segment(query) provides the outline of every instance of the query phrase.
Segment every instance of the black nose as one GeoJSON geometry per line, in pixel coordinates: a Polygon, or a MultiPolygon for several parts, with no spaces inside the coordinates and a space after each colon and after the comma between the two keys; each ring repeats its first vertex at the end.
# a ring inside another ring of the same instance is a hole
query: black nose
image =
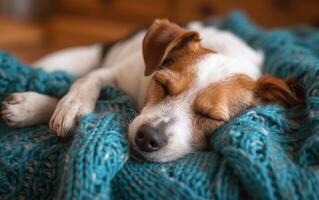
{"type": "Polygon", "coordinates": [[[162,147],[166,145],[167,141],[167,139],[164,133],[161,132],[161,130],[155,128],[148,125],[143,125],[137,132],[135,139],[135,141],[140,150],[147,152],[151,152],[156,151],[162,148],[162,147]]]}

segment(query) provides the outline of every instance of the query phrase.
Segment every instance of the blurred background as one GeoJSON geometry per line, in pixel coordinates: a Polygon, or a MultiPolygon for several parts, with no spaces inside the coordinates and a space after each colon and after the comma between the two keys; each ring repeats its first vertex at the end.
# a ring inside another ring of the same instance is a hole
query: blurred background
{"type": "Polygon", "coordinates": [[[149,24],[156,18],[168,18],[173,21],[181,23],[196,19],[204,19],[213,16],[226,15],[231,9],[240,9],[244,11],[256,22],[261,26],[269,28],[287,26],[303,23],[315,26],[319,26],[319,0],[220,0],[0,0],[0,49],[13,53],[25,62],[30,63],[43,55],[61,48],[77,45],[90,44],[96,42],[109,42],[121,38],[140,27],[149,24]]]}

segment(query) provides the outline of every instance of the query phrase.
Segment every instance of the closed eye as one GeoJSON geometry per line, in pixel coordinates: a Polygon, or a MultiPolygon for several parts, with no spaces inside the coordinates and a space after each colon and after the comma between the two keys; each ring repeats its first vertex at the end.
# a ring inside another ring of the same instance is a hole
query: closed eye
{"type": "Polygon", "coordinates": [[[161,88],[163,91],[165,96],[169,96],[170,95],[170,91],[167,85],[158,80],[155,79],[156,84],[161,87],[161,88]]]}
{"type": "Polygon", "coordinates": [[[167,67],[171,66],[174,62],[173,58],[166,58],[162,63],[162,67],[167,67]]]}
{"type": "Polygon", "coordinates": [[[198,117],[202,118],[216,121],[220,122],[224,122],[225,120],[220,117],[217,117],[212,115],[208,112],[201,111],[197,111],[195,112],[198,117]]]}

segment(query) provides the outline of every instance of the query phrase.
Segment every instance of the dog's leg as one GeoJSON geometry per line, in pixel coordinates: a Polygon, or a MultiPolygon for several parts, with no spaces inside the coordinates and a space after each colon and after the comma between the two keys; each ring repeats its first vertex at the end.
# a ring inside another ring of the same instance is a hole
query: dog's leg
{"type": "MultiPolygon", "coordinates": [[[[34,92],[23,92],[21,93],[16,93],[12,94],[5,99],[2,104],[1,115],[6,124],[13,127],[22,127],[31,126],[36,124],[49,122],[52,115],[58,102],[56,98],[44,95],[34,92]]],[[[100,61],[102,50],[102,45],[96,45],[72,48],[65,49],[48,55],[34,63],[34,67],[40,67],[47,71],[65,70],[75,76],[81,76],[86,73],[97,67],[100,61]]]]}
{"type": "MultiPolygon", "coordinates": [[[[77,119],[82,116],[94,110],[96,101],[99,95],[101,88],[106,85],[112,84],[116,84],[120,80],[126,80],[130,82],[126,84],[131,84],[133,80],[128,80],[128,78],[123,78],[122,74],[126,74],[130,73],[130,79],[137,80],[141,80],[133,74],[136,69],[142,69],[143,64],[143,60],[141,52],[137,51],[130,56],[125,58],[120,62],[113,66],[107,66],[92,71],[88,74],[75,81],[71,87],[68,93],[59,101],[52,117],[49,124],[51,131],[57,135],[62,137],[67,135],[76,125],[77,119]],[[132,78],[133,75],[136,78],[132,78]]],[[[140,75],[144,75],[141,71],[140,75]]]]}
{"type": "Polygon", "coordinates": [[[66,136],[68,132],[72,130],[75,126],[78,118],[94,110],[96,101],[99,95],[102,86],[106,84],[110,84],[114,82],[114,78],[113,69],[108,69],[102,68],[94,71],[82,77],[75,82],[71,87],[68,93],[58,103],[50,121],[49,125],[52,132],[61,137],[66,136]]]}
{"type": "Polygon", "coordinates": [[[77,77],[81,77],[82,75],[86,74],[99,66],[101,59],[102,51],[103,47],[100,43],[95,45],[79,47],[74,47],[61,50],[48,55],[35,62],[32,66],[41,68],[49,72],[60,70],[66,71],[71,74],[77,77]]]}
{"type": "Polygon", "coordinates": [[[51,117],[58,102],[58,99],[53,97],[48,96],[34,92],[22,92],[20,93],[14,93],[7,97],[2,103],[1,115],[4,121],[8,126],[15,127],[24,127],[31,126],[37,124],[43,123],[47,123],[51,117]]]}

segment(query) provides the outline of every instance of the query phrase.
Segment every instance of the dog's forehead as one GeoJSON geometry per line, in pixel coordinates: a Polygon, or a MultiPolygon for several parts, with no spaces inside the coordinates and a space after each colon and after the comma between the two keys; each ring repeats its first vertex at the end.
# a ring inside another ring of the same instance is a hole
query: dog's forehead
{"type": "MultiPolygon", "coordinates": [[[[186,103],[191,104],[200,93],[202,91],[208,91],[208,90],[212,84],[219,82],[223,80],[232,75],[232,71],[228,67],[227,59],[222,55],[214,53],[209,53],[199,58],[193,65],[192,75],[193,77],[189,83],[189,87],[186,88],[182,94],[182,95],[176,98],[179,101],[188,102],[186,103]]],[[[207,93],[201,93],[201,95],[205,95],[207,93]]]]}
{"type": "MultiPolygon", "coordinates": [[[[175,70],[173,66],[172,71],[173,69],[174,73],[165,73],[167,79],[167,76],[173,83],[174,88],[178,90],[177,95],[172,95],[173,100],[175,96],[179,101],[188,101],[192,100],[199,92],[206,89],[212,84],[220,81],[228,77],[231,73],[227,66],[227,59],[222,55],[214,53],[208,53],[197,58],[191,62],[184,62],[181,64],[186,64],[183,70],[175,70]],[[178,74],[178,76],[175,75],[178,74]]],[[[181,69],[180,64],[177,69],[181,69]]]]}
{"type": "Polygon", "coordinates": [[[198,90],[201,89],[207,88],[211,84],[215,82],[217,82],[227,77],[230,73],[230,72],[226,66],[225,59],[223,55],[212,53],[204,56],[200,59],[198,61],[195,66],[196,68],[196,79],[194,80],[193,87],[198,90]]]}
{"type": "Polygon", "coordinates": [[[224,58],[214,53],[209,53],[200,57],[196,60],[192,62],[192,65],[184,66],[186,69],[179,71],[174,71],[179,75],[177,79],[172,76],[168,76],[174,83],[175,88],[180,88],[179,92],[172,96],[174,100],[175,99],[179,101],[186,101],[190,103],[194,100],[195,96],[202,90],[204,90],[214,83],[224,79],[230,74],[226,67],[224,67],[225,63],[224,58]]]}

